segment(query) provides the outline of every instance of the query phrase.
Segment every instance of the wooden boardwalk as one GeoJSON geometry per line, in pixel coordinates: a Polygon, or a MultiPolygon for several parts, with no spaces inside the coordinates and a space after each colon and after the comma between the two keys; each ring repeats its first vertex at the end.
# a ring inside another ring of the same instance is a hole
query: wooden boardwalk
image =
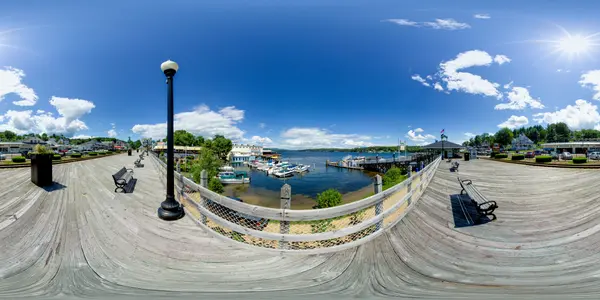
{"type": "Polygon", "coordinates": [[[449,164],[442,162],[436,175],[414,210],[390,232],[365,245],[339,253],[324,255],[283,255],[250,250],[213,238],[187,218],[171,223],[158,220],[156,210],[164,197],[164,186],[148,157],[143,168],[134,170],[138,182],[134,194],[115,194],[111,174],[123,166],[133,167],[134,157],[118,156],[54,166],[54,180],[59,183],[49,190],[39,189],[29,181],[29,168],[0,170],[0,298],[39,297],[61,299],[88,297],[103,299],[175,297],[201,299],[268,299],[429,298],[441,299],[471,297],[531,299],[536,295],[545,299],[597,298],[600,293],[600,254],[596,249],[600,242],[600,194],[597,186],[600,174],[593,170],[548,169],[478,160],[460,163],[460,177],[472,179],[484,195],[498,202],[497,221],[476,226],[455,228],[451,196],[461,192],[455,174],[448,171],[449,164]]]}

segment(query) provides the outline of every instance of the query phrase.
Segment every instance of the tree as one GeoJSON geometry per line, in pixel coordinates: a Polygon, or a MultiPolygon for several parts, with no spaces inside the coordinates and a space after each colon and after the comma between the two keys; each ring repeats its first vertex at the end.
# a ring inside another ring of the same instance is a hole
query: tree
{"type": "Polygon", "coordinates": [[[190,133],[184,130],[176,130],[173,135],[174,143],[174,145],[181,146],[193,146],[195,143],[196,139],[193,134],[190,133]]]}
{"type": "Polygon", "coordinates": [[[506,128],[502,128],[496,133],[494,138],[495,142],[500,144],[502,146],[511,144],[511,143],[513,139],[513,133],[510,129],[506,128]]]}
{"type": "Polygon", "coordinates": [[[330,189],[318,194],[316,199],[317,205],[313,206],[313,208],[325,208],[337,206],[341,204],[342,202],[342,196],[340,192],[334,189],[330,188],[330,189]]]}
{"type": "Polygon", "coordinates": [[[17,139],[17,134],[11,131],[6,130],[5,132],[4,130],[4,135],[7,141],[13,141],[17,139]]]}
{"type": "Polygon", "coordinates": [[[140,140],[136,140],[133,144],[134,148],[137,149],[141,148],[142,144],[140,140]]]}
{"type": "Polygon", "coordinates": [[[224,192],[224,187],[223,185],[218,178],[214,177],[211,177],[208,183],[208,189],[212,191],[220,194],[224,192]]]}
{"type": "Polygon", "coordinates": [[[201,170],[206,170],[207,172],[208,178],[212,178],[216,176],[219,172],[219,168],[222,166],[222,162],[218,158],[211,149],[203,148],[200,153],[199,158],[193,162],[192,169],[192,178],[196,183],[200,183],[201,170]]]}
{"type": "Polygon", "coordinates": [[[209,146],[212,151],[217,155],[217,157],[223,161],[226,161],[228,155],[232,149],[233,143],[232,145],[232,141],[228,139],[221,135],[215,135],[215,136],[212,140],[209,146]]]}
{"type": "Polygon", "coordinates": [[[555,128],[557,142],[568,142],[571,136],[571,131],[567,125],[567,124],[563,122],[559,122],[559,123],[554,124],[555,128]]]}
{"type": "Polygon", "coordinates": [[[196,137],[195,146],[203,146],[203,145],[205,141],[204,137],[202,136],[198,136],[196,137]]]}
{"type": "Polygon", "coordinates": [[[128,139],[127,143],[130,149],[131,147],[131,149],[135,148],[134,145],[133,140],[132,142],[131,137],[128,137],[128,139]]]}
{"type": "Polygon", "coordinates": [[[45,133],[44,133],[41,135],[41,139],[44,141],[48,141],[49,139],[48,135],[45,133]]]}

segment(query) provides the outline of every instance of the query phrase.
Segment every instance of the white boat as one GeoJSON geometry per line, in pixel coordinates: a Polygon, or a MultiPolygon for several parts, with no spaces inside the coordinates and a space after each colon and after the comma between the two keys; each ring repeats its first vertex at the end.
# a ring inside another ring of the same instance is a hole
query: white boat
{"type": "Polygon", "coordinates": [[[301,173],[309,171],[310,166],[308,165],[299,165],[295,170],[296,173],[301,173]]]}
{"type": "Polygon", "coordinates": [[[291,177],[294,176],[294,171],[291,171],[286,168],[282,168],[277,171],[276,171],[272,174],[277,177],[283,178],[287,177],[291,177]]]}
{"type": "Polygon", "coordinates": [[[222,171],[226,171],[233,172],[235,171],[234,167],[230,166],[224,166],[219,169],[222,171]]]}

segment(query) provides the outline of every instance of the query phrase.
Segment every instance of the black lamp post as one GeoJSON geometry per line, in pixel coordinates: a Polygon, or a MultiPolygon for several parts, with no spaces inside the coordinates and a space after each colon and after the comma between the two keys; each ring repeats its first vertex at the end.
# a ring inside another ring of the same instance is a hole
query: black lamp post
{"type": "Polygon", "coordinates": [[[173,117],[174,113],[173,104],[173,78],[178,69],[178,64],[170,60],[161,63],[161,69],[167,77],[168,93],[168,110],[167,133],[167,187],[166,200],[161,203],[161,206],[158,210],[158,217],[164,220],[176,220],[182,217],[184,213],[182,208],[179,203],[175,200],[174,193],[174,158],[173,117]]]}

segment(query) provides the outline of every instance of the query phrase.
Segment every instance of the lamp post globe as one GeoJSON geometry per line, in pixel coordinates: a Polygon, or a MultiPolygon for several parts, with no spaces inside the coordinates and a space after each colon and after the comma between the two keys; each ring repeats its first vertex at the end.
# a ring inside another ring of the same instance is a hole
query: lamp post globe
{"type": "Polygon", "coordinates": [[[180,218],[184,215],[183,209],[175,199],[174,190],[174,149],[173,126],[174,121],[173,96],[173,78],[178,69],[178,64],[170,59],[161,64],[161,69],[167,78],[168,92],[167,103],[168,109],[167,118],[168,116],[167,125],[167,183],[166,198],[158,209],[158,217],[164,220],[176,220],[180,218]]]}

